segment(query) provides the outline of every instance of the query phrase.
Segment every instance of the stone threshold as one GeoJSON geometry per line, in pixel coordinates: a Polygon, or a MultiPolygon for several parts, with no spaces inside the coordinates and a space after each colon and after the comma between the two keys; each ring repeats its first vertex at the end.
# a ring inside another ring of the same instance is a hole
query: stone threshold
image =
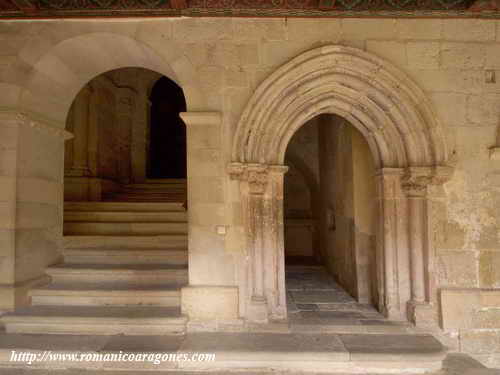
{"type": "Polygon", "coordinates": [[[39,353],[47,351],[71,353],[115,353],[122,352],[175,353],[214,353],[217,359],[212,362],[164,362],[157,364],[142,362],[105,362],[91,363],[83,361],[61,362],[34,362],[29,368],[34,369],[70,369],[110,371],[167,371],[171,370],[220,372],[228,370],[235,371],[275,371],[365,374],[376,373],[409,373],[414,374],[440,370],[447,351],[433,336],[424,334],[416,335],[305,334],[299,333],[284,334],[268,333],[190,333],[183,336],[136,336],[114,335],[109,336],[8,334],[0,335],[0,375],[3,369],[26,368],[26,363],[10,361],[12,350],[39,353]]]}

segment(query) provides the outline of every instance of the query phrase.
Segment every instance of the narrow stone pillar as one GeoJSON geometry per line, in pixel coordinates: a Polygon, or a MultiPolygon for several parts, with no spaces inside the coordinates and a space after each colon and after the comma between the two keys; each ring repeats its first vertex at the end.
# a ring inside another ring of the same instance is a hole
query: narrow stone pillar
{"type": "Polygon", "coordinates": [[[401,189],[401,178],[403,174],[403,170],[399,168],[383,168],[376,173],[380,220],[377,235],[377,263],[379,307],[388,318],[396,320],[406,320],[406,304],[410,294],[410,284],[407,276],[409,272],[409,262],[407,228],[406,222],[407,218],[406,200],[401,189]]]}
{"type": "Polygon", "coordinates": [[[253,322],[266,323],[271,319],[275,320],[286,319],[286,297],[284,259],[284,230],[283,207],[283,186],[284,174],[289,168],[285,166],[275,165],[231,163],[229,167],[229,172],[232,178],[240,180],[240,189],[245,233],[246,237],[246,253],[248,258],[247,271],[247,290],[248,300],[246,306],[246,319],[253,322]]]}
{"type": "Polygon", "coordinates": [[[408,198],[409,211],[408,209],[409,225],[408,230],[410,242],[410,248],[411,282],[412,286],[411,291],[411,300],[413,304],[419,304],[424,303],[427,299],[425,281],[425,264],[428,252],[427,245],[427,201],[427,186],[430,182],[431,178],[431,169],[426,167],[418,167],[416,168],[409,168],[404,178],[403,188],[408,198]]]}
{"type": "Polygon", "coordinates": [[[284,195],[284,174],[288,171],[288,167],[284,165],[272,165],[268,167],[267,183],[264,198],[264,219],[262,228],[264,235],[264,261],[263,268],[265,297],[267,301],[269,318],[273,320],[283,320],[287,318],[285,275],[284,220],[284,209],[283,205],[284,195]]]}
{"type": "Polygon", "coordinates": [[[72,136],[64,130],[64,126],[24,115],[16,111],[0,112],[0,159],[2,163],[0,170],[0,247],[1,251],[0,264],[0,310],[11,310],[29,303],[27,292],[31,286],[48,281],[45,272],[46,266],[57,261],[62,238],[62,226],[63,198],[62,191],[64,164],[64,141],[72,136]]]}
{"type": "Polygon", "coordinates": [[[182,288],[181,304],[182,312],[191,318],[189,325],[196,325],[197,321],[204,320],[213,324],[215,320],[236,320],[239,316],[239,305],[238,288],[236,284],[234,255],[226,248],[227,238],[232,231],[227,221],[225,201],[227,176],[224,170],[222,155],[221,116],[219,112],[185,112],[180,115],[186,126],[187,156],[188,224],[189,242],[188,246],[189,264],[189,286],[182,288]]]}
{"type": "Polygon", "coordinates": [[[74,126],[73,130],[74,134],[73,145],[73,163],[70,174],[73,176],[86,176],[90,175],[89,167],[88,150],[89,117],[90,96],[92,92],[90,86],[86,85],[78,94],[74,102],[73,117],[74,121],[73,122],[74,126]]]}
{"type": "Polygon", "coordinates": [[[433,305],[431,299],[430,280],[429,237],[428,222],[429,218],[428,211],[428,188],[430,184],[442,184],[451,177],[452,169],[448,167],[409,167],[405,172],[402,185],[408,200],[408,228],[410,251],[411,299],[408,303],[407,314],[409,320],[419,326],[438,326],[437,307],[433,305]]]}

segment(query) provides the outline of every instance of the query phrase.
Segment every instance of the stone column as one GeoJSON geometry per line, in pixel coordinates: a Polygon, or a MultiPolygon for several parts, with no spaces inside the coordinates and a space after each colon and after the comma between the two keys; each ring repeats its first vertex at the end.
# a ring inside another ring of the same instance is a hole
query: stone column
{"type": "Polygon", "coordinates": [[[410,248],[411,282],[412,286],[411,291],[411,300],[414,305],[423,303],[427,301],[425,277],[425,271],[424,267],[427,257],[427,205],[427,186],[430,182],[431,178],[431,169],[426,167],[417,167],[408,169],[404,178],[403,188],[408,198],[409,211],[408,209],[409,223],[408,230],[410,242],[410,248]]]}
{"type": "Polygon", "coordinates": [[[246,244],[246,253],[248,258],[247,269],[247,287],[246,320],[264,324],[271,319],[286,319],[286,301],[284,255],[283,185],[284,174],[289,167],[283,166],[272,166],[260,164],[250,164],[232,163],[229,167],[229,172],[232,178],[240,180],[240,187],[246,244]]]}
{"type": "Polygon", "coordinates": [[[410,249],[411,299],[408,303],[407,313],[409,320],[419,326],[437,326],[438,322],[437,311],[431,300],[429,260],[429,239],[428,222],[429,218],[428,209],[428,188],[430,184],[441,184],[447,180],[451,175],[452,170],[447,167],[409,167],[405,172],[402,185],[408,200],[408,214],[409,220],[408,225],[409,243],[410,249]]]}
{"type": "Polygon", "coordinates": [[[406,200],[401,189],[401,178],[403,174],[403,170],[399,168],[383,168],[377,172],[376,177],[377,181],[379,214],[380,218],[377,235],[377,258],[379,301],[379,307],[388,318],[396,320],[406,320],[406,304],[410,296],[409,265],[407,226],[407,209],[406,200]]]}
{"type": "Polygon", "coordinates": [[[88,155],[89,112],[90,98],[92,92],[91,88],[87,84],[78,94],[74,102],[73,117],[74,121],[73,122],[74,126],[73,130],[74,134],[73,145],[73,164],[69,174],[72,176],[86,176],[90,175],[88,155]]]}
{"type": "Polygon", "coordinates": [[[48,281],[45,272],[46,266],[57,261],[62,238],[63,210],[63,199],[62,190],[64,166],[64,141],[72,136],[64,130],[64,124],[58,124],[25,115],[15,111],[0,112],[0,160],[2,161],[0,171],[0,247],[1,251],[0,262],[0,310],[11,310],[29,303],[27,292],[30,287],[48,281]]]}

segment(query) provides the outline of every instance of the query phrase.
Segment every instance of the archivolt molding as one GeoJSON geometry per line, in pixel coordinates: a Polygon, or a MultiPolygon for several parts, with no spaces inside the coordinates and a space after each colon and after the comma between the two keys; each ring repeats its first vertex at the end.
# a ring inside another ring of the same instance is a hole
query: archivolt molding
{"type": "Polygon", "coordinates": [[[64,129],[58,127],[54,124],[49,121],[37,119],[32,115],[27,113],[14,111],[5,111],[0,113],[0,123],[17,126],[21,126],[24,125],[30,127],[47,135],[54,136],[61,139],[64,141],[74,138],[73,134],[69,132],[64,129]]]}
{"type": "Polygon", "coordinates": [[[445,164],[447,159],[446,145],[435,113],[430,102],[419,87],[404,74],[391,64],[373,55],[354,48],[332,45],[311,50],[293,59],[267,78],[256,91],[246,106],[238,125],[232,151],[233,162],[278,165],[283,164],[286,148],[290,139],[298,128],[310,119],[322,113],[334,113],[342,116],[364,134],[368,141],[378,167],[404,168],[410,166],[435,166],[445,164]]]}

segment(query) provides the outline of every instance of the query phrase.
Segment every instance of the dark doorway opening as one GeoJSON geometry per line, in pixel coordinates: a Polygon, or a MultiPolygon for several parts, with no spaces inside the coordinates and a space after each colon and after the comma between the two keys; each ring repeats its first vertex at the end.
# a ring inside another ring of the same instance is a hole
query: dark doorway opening
{"type": "Polygon", "coordinates": [[[166,77],[162,77],[155,83],[150,96],[151,105],[150,128],[149,159],[147,174],[148,179],[160,179],[164,178],[179,179],[186,179],[186,128],[179,114],[186,111],[186,103],[183,91],[175,82],[166,77]]]}

